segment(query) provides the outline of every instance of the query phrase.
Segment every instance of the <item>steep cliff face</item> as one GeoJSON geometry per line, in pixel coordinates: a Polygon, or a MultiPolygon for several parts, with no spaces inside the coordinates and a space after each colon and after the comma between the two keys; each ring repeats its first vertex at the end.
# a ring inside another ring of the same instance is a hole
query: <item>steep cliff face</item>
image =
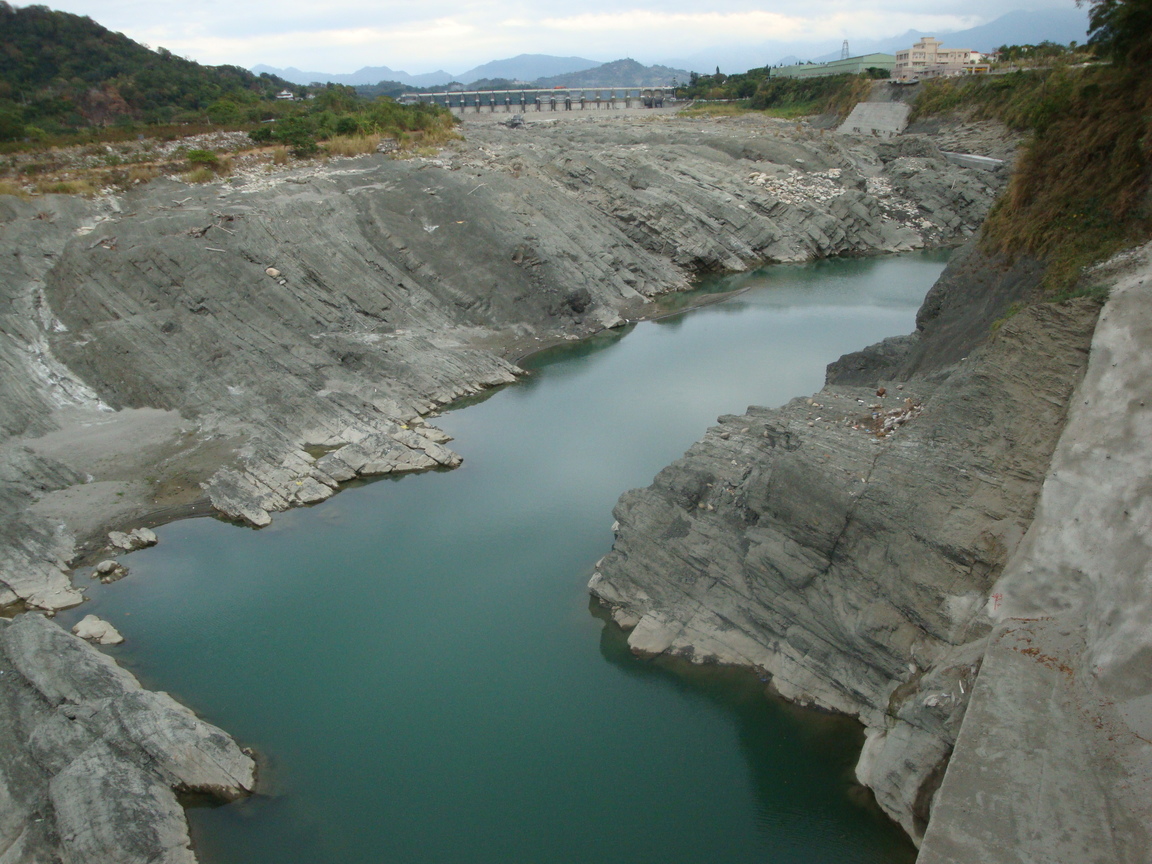
{"type": "Polygon", "coordinates": [[[1145,246],[1090,274],[1092,280],[1112,287],[1093,338],[1089,368],[1075,395],[1029,531],[992,590],[987,611],[996,622],[950,767],[937,797],[921,857],[924,864],[1020,861],[1022,851],[1035,861],[1148,863],[1152,856],[1152,665],[1147,661],[1152,650],[1152,550],[1149,543],[1149,490],[1152,486],[1152,440],[1144,430],[1152,402],[1152,247],[1145,246]]]}
{"type": "Polygon", "coordinates": [[[922,837],[932,799],[955,741],[992,624],[985,609],[990,590],[1032,521],[1035,503],[1063,424],[1070,395],[1084,369],[1097,307],[1087,302],[1033,305],[989,328],[1029,286],[1027,266],[1006,269],[970,251],[959,256],[927,298],[917,333],[832,364],[830,380],[853,380],[858,386],[839,383],[776,410],[750,408],[745,415],[725,417],[648,488],[625,493],[616,509],[617,533],[613,551],[600,562],[589,588],[630,632],[629,644],[638,655],[675,654],[695,660],[755,666],[771,675],[774,688],[789,699],[857,715],[869,732],[857,773],[916,840],[922,837]]]}

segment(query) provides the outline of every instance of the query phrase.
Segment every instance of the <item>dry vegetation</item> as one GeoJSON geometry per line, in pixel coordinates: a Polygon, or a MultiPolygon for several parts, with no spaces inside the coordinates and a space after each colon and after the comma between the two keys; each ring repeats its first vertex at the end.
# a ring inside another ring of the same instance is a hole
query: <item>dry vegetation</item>
{"type": "Polygon", "coordinates": [[[983,238],[990,247],[1009,254],[1024,252],[1038,256],[1048,264],[1047,288],[1062,295],[1071,290],[1084,267],[1152,237],[1152,204],[1150,178],[1152,162],[1152,79],[1136,74],[1118,74],[1108,68],[1084,71],[1060,109],[1045,120],[1019,160],[1010,188],[988,218],[983,238]]]}
{"type": "MultiPolygon", "coordinates": [[[[1152,80],[1137,67],[1096,65],[1079,68],[1060,67],[973,80],[943,80],[930,83],[917,101],[916,115],[922,117],[959,112],[974,119],[994,118],[1032,135],[1017,163],[1010,186],[986,220],[982,237],[986,248],[1010,255],[1031,254],[1047,264],[1045,287],[1056,297],[1070,297],[1085,267],[1152,237],[1152,80]]],[[[1082,285],[1075,291],[1092,293],[1092,285],[1082,285]]]]}
{"type": "Polygon", "coordinates": [[[446,132],[416,130],[395,135],[363,134],[336,136],[322,142],[315,156],[302,159],[293,156],[288,145],[257,145],[242,134],[226,141],[220,136],[238,133],[214,133],[154,146],[154,142],[91,143],[69,147],[43,147],[0,158],[0,195],[32,196],[43,194],[77,194],[91,196],[105,189],[124,190],[166,175],[191,184],[209,183],[230,176],[239,170],[278,170],[315,159],[355,157],[375,153],[382,137],[395,138],[398,158],[420,155],[433,155],[448,141],[462,137],[452,129],[446,132]]]}
{"type": "Polygon", "coordinates": [[[335,156],[351,157],[375,152],[382,136],[376,135],[363,134],[359,135],[337,136],[322,144],[323,148],[328,155],[335,156]]]}

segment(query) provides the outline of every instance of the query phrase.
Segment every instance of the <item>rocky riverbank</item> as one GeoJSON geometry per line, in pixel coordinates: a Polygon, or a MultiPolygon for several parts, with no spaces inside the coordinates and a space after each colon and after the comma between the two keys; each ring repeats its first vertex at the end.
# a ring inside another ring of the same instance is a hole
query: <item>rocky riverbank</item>
{"type": "Polygon", "coordinates": [[[745,415],[725,417],[648,488],[626,493],[616,508],[616,541],[589,586],[628,634],[633,652],[750,666],[770,674],[773,688],[790,699],[858,716],[868,732],[856,773],[934,862],[1147,860],[1147,788],[1152,776],[1147,703],[1152,681],[1144,662],[1147,555],[1144,524],[1133,524],[1137,496],[1149,476],[1130,428],[1147,389],[1140,352],[1148,333],[1138,299],[1152,271],[1147,250],[1085,276],[1091,283],[1116,287],[1088,358],[1099,306],[1088,300],[1022,305],[1038,284],[1038,268],[1023,259],[1012,264],[970,250],[957,256],[923,303],[915,334],[886,341],[830,365],[826,389],[776,410],[750,408],[745,415]]]}
{"type": "MultiPolygon", "coordinates": [[[[961,168],[946,161],[926,137],[886,144],[827,135],[763,118],[712,121],[657,117],[469,128],[467,140],[433,158],[368,157],[190,187],[166,179],[91,201],[69,197],[0,198],[0,356],[7,370],[0,380],[0,605],[9,613],[63,608],[81,602],[85,570],[73,583],[73,568],[113,556],[107,532],[210,511],[260,527],[279,509],[322,501],[354,477],[454,466],[461,459],[425,420],[441,405],[520,376],[511,358],[559,340],[578,338],[650,313],[652,297],[681,288],[700,270],[738,270],[763,261],[896,251],[961,240],[973,233],[1004,180],[1002,173],[961,168]]],[[[99,653],[33,614],[2,628],[12,709],[0,723],[0,745],[29,770],[0,778],[0,799],[14,802],[0,822],[0,858],[6,861],[186,860],[187,847],[167,790],[241,793],[252,785],[239,767],[235,784],[190,778],[168,766],[173,730],[193,721],[159,697],[145,696],[99,653]],[[80,771],[89,785],[114,784],[133,746],[150,756],[132,756],[134,804],[109,803],[148,838],[121,849],[121,831],[73,831],[89,814],[78,802],[101,797],[60,779],[80,771]],[[128,695],[140,702],[141,723],[156,731],[148,745],[124,743],[108,724],[128,695]],[[50,761],[34,745],[50,728],[73,743],[50,761]],[[67,669],[49,661],[47,644],[83,659],[67,669]],[[65,694],[59,679],[67,673],[85,679],[65,694]],[[119,683],[110,691],[90,683],[111,674],[119,683]]],[[[219,734],[196,725],[197,741],[219,734]]]]}

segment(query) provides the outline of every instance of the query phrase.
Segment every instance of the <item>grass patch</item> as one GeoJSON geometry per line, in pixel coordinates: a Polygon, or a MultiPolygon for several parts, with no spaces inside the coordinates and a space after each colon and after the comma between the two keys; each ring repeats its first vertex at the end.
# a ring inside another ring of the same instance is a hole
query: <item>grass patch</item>
{"type": "Polygon", "coordinates": [[[10,195],[25,199],[30,197],[29,193],[19,184],[8,181],[0,180],[0,195],[10,195]]]}
{"type": "Polygon", "coordinates": [[[214,151],[203,149],[192,149],[187,152],[186,157],[189,163],[197,166],[201,166],[216,169],[220,164],[220,158],[214,151]]]}
{"type": "Polygon", "coordinates": [[[1086,67],[1063,65],[999,75],[925,81],[911,116],[915,119],[959,113],[972,120],[994,119],[1032,136],[1023,148],[1007,191],[992,209],[982,228],[981,243],[986,250],[1011,256],[1032,255],[1046,264],[1044,287],[1052,300],[1095,295],[1092,288],[1078,288],[1084,268],[1152,237],[1152,78],[1144,68],[1100,64],[1086,67]]]}
{"type": "Polygon", "coordinates": [[[1063,303],[1080,298],[1086,298],[1102,305],[1108,300],[1110,293],[1110,286],[1094,283],[1087,283],[1059,291],[1048,298],[1050,302],[1063,303]]]}
{"type": "Polygon", "coordinates": [[[1007,321],[1016,316],[1026,305],[1020,302],[1014,302],[1008,307],[1003,316],[992,322],[990,329],[993,334],[999,331],[1007,321]]]}
{"type": "Polygon", "coordinates": [[[181,179],[186,183],[191,184],[202,184],[212,182],[217,179],[217,173],[210,168],[204,167],[198,167],[181,175],[181,179]]]}
{"type": "Polygon", "coordinates": [[[1045,288],[1056,297],[1074,290],[1084,268],[1152,237],[1152,79],[1135,70],[1095,67],[1056,81],[1050,79],[1048,88],[1029,87],[1029,93],[1003,101],[1002,115],[1036,132],[1019,159],[1009,188],[987,218],[981,239],[987,248],[1010,255],[1028,253],[1046,262],[1045,288]]]}
{"type": "MultiPolygon", "coordinates": [[[[215,176],[228,176],[232,171],[233,166],[231,156],[222,156],[210,150],[192,149],[185,154],[185,158],[191,167],[189,174],[206,171],[215,176]]],[[[198,180],[193,182],[207,182],[198,180]]]]}
{"type": "Polygon", "coordinates": [[[970,76],[955,78],[931,79],[921,84],[921,91],[909,115],[910,122],[925,118],[963,111],[973,120],[997,119],[1018,131],[1042,131],[1061,115],[1086,77],[1092,77],[1092,71],[1068,66],[1057,66],[1043,69],[1021,70],[1006,75],[970,76]]]}
{"type": "Polygon", "coordinates": [[[323,144],[324,150],[331,156],[339,156],[350,157],[374,153],[380,141],[380,135],[363,134],[355,135],[336,136],[323,144]]]}
{"type": "Polygon", "coordinates": [[[867,76],[848,76],[846,81],[839,87],[834,89],[824,97],[821,109],[818,113],[833,114],[842,119],[846,118],[857,104],[869,98],[874,84],[874,79],[867,76]]]}
{"type": "Polygon", "coordinates": [[[36,185],[36,190],[42,194],[57,194],[80,195],[87,197],[93,197],[98,190],[89,180],[41,180],[36,185]]]}
{"type": "Polygon", "coordinates": [[[131,184],[146,183],[160,176],[160,169],[152,165],[141,165],[130,168],[127,173],[127,182],[131,184]]]}
{"type": "Polygon", "coordinates": [[[697,102],[681,110],[680,115],[690,117],[714,117],[737,116],[752,113],[746,101],[735,103],[719,103],[697,102]]]}

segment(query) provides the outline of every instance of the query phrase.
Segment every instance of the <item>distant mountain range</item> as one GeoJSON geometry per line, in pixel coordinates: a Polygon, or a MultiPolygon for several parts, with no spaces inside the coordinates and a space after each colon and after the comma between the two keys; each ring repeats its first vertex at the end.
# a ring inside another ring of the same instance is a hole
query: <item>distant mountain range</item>
{"type": "Polygon", "coordinates": [[[466,85],[482,79],[506,79],[511,81],[534,82],[545,77],[562,76],[599,67],[601,63],[581,57],[559,57],[537,54],[522,54],[509,59],[494,61],[476,67],[453,78],[466,85]]]}
{"type": "Polygon", "coordinates": [[[538,79],[533,83],[538,87],[546,88],[558,86],[581,87],[615,87],[668,85],[675,81],[682,83],[688,82],[689,71],[659,65],[645,66],[632,59],[623,59],[609,63],[601,64],[593,68],[549,78],[538,79]]]}
{"type": "MultiPolygon", "coordinates": [[[[686,80],[688,70],[711,73],[716,67],[729,74],[772,65],[811,61],[820,62],[839,59],[842,39],[810,43],[774,41],[755,45],[721,45],[685,57],[664,59],[657,65],[646,67],[632,59],[603,63],[585,58],[530,54],[489,62],[455,75],[441,70],[416,75],[384,66],[366,67],[349,74],[302,71],[294,67],[279,69],[263,65],[252,67],[252,73],[268,73],[300,85],[329,82],[358,86],[392,82],[415,88],[438,87],[453,82],[501,81],[535,83],[545,86],[633,86],[686,80]]],[[[876,52],[894,53],[926,35],[938,36],[947,46],[989,52],[1004,44],[1034,44],[1046,40],[1064,44],[1087,39],[1087,9],[1063,9],[1059,10],[1011,12],[987,24],[956,32],[908,30],[901,35],[871,40],[849,40],[852,56],[876,52]]]]}
{"type": "MultiPolygon", "coordinates": [[[[1020,11],[1010,12],[987,24],[960,31],[927,31],[909,30],[901,35],[872,40],[854,39],[848,34],[850,53],[855,56],[871,53],[894,53],[928,34],[941,39],[946,47],[965,48],[987,52],[1006,44],[1035,44],[1045,40],[1065,44],[1072,41],[1085,42],[1087,32],[1087,9],[1072,8],[1043,11],[1020,11]]],[[[808,60],[818,62],[839,59],[843,39],[806,43],[775,41],[753,45],[720,45],[682,57],[664,58],[658,61],[666,65],[710,73],[717,67],[727,74],[778,64],[787,65],[808,60]]]]}
{"type": "Polygon", "coordinates": [[[300,70],[294,67],[279,69],[264,65],[254,66],[251,71],[257,74],[267,73],[301,85],[313,83],[335,83],[353,86],[377,84],[381,82],[395,82],[415,88],[437,87],[453,82],[468,84],[481,80],[505,79],[511,81],[533,82],[541,78],[588,70],[602,65],[596,61],[578,57],[561,57],[537,54],[523,54],[516,57],[486,63],[456,75],[440,70],[434,72],[414,75],[384,66],[362,68],[350,74],[338,74],[300,70]]]}
{"type": "Polygon", "coordinates": [[[279,69],[262,64],[252,67],[251,71],[257,75],[267,73],[299,85],[307,85],[315,82],[324,83],[334,83],[352,86],[376,84],[382,81],[391,81],[414,87],[424,87],[444,85],[454,80],[453,76],[441,70],[417,75],[411,75],[405,71],[393,70],[386,66],[364,67],[350,74],[335,74],[322,72],[304,71],[294,67],[279,69]]]}

